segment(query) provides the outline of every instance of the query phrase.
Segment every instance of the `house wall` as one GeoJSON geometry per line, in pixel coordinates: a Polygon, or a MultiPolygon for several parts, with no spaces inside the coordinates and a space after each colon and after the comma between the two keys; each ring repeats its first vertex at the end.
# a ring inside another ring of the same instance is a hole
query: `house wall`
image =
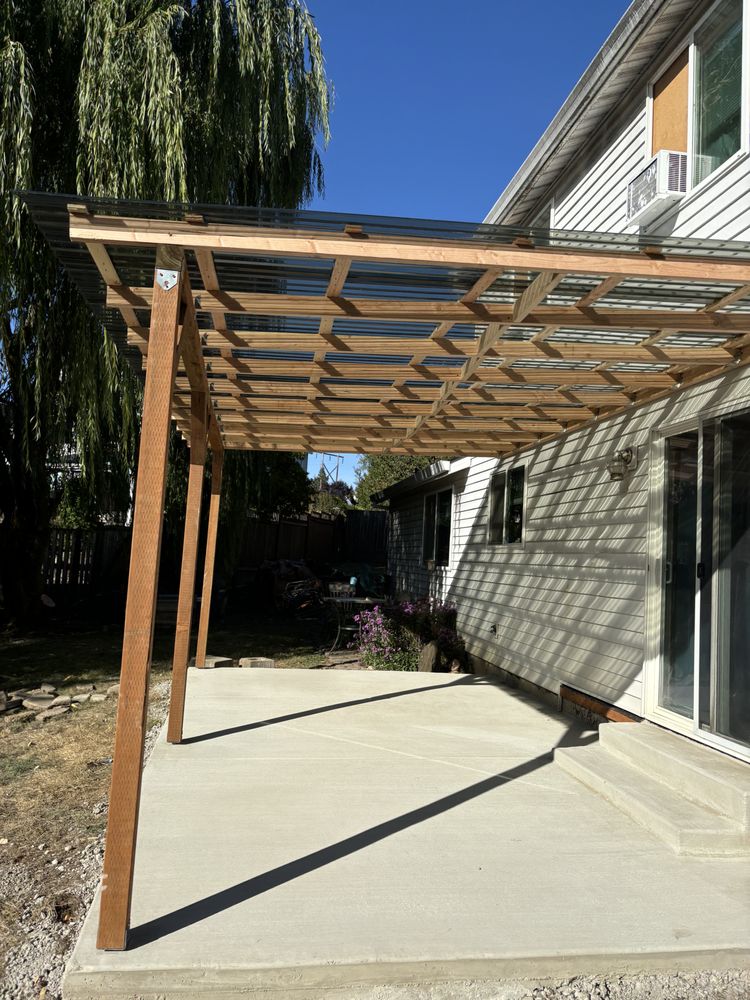
{"type": "MultiPolygon", "coordinates": [[[[474,458],[456,493],[453,561],[446,569],[428,574],[421,562],[422,494],[414,494],[393,505],[390,568],[397,589],[417,594],[430,594],[457,602],[459,627],[472,654],[554,691],[562,682],[637,714],[644,715],[643,678],[649,550],[649,441],[659,427],[695,417],[713,405],[750,403],[750,372],[744,369],[521,453],[515,462],[526,465],[526,524],[523,545],[490,547],[485,543],[490,475],[511,463],[474,458]],[[610,481],[604,465],[615,450],[627,446],[638,448],[638,469],[621,483],[610,481]]],[[[627,182],[649,154],[647,99],[649,82],[682,50],[679,38],[631,93],[629,101],[591,143],[586,163],[578,162],[552,194],[554,228],[575,230],[632,231],[625,218],[627,182]]],[[[690,237],[750,240],[750,154],[741,153],[675,207],[649,225],[649,233],[690,237]]]]}
{"type": "Polygon", "coordinates": [[[486,541],[490,475],[515,463],[473,458],[467,474],[456,481],[454,502],[453,557],[449,567],[428,573],[421,560],[423,492],[409,495],[393,505],[389,568],[397,590],[454,601],[458,609],[458,625],[471,654],[553,691],[563,683],[642,716],[646,592],[649,568],[649,438],[661,427],[689,420],[714,408],[750,403],[750,370],[738,369],[736,373],[689,388],[669,399],[605,421],[521,453],[514,462],[526,466],[525,540],[519,545],[489,546],[486,541]],[[638,467],[621,482],[611,482],[604,464],[621,447],[637,448],[638,467]]]}

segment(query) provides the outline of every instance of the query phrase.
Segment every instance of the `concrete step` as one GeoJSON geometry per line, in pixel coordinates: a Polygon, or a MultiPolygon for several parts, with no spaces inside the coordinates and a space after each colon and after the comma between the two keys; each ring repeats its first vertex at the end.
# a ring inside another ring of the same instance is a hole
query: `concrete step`
{"type": "Polygon", "coordinates": [[[741,825],[685,798],[607,750],[600,742],[586,747],[560,748],[555,751],[555,761],[568,773],[595,791],[667,844],[678,854],[687,855],[732,857],[750,854],[750,839],[741,825]]]}
{"type": "Polygon", "coordinates": [[[737,822],[750,834],[750,765],[734,759],[720,752],[646,722],[601,725],[599,732],[600,743],[607,750],[685,797],[737,822]]]}

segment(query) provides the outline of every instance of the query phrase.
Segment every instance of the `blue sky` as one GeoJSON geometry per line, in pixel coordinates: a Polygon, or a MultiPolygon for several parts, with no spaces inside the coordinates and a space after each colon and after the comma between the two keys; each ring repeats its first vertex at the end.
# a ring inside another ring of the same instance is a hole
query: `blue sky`
{"type": "MultiPolygon", "coordinates": [[[[453,220],[481,220],[525,158],[628,5],[625,0],[467,0],[462,4],[439,0],[307,0],[322,37],[328,72],[335,89],[331,142],[323,153],[327,191],[310,207],[339,212],[386,214],[453,220]]],[[[342,477],[353,483],[356,456],[345,456],[342,477]]],[[[309,472],[318,472],[320,459],[311,455],[309,472]]]]}

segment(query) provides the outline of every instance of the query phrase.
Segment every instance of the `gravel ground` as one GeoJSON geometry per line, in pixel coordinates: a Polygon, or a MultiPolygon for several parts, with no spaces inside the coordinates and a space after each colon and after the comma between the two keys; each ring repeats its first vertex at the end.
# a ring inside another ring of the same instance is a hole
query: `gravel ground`
{"type": "Polygon", "coordinates": [[[604,977],[584,977],[557,981],[533,982],[519,980],[503,982],[470,981],[436,984],[371,987],[354,990],[340,1000],[748,1000],[750,996],[750,971],[729,970],[674,974],[667,973],[604,977]]]}
{"type": "MultiPolygon", "coordinates": [[[[44,891],[33,871],[22,862],[0,864],[0,898],[25,900],[20,912],[20,928],[24,936],[23,943],[8,952],[0,988],[0,1000],[61,1000],[61,980],[63,972],[100,879],[104,838],[103,834],[76,855],[68,854],[55,866],[59,872],[67,868],[66,891],[45,899],[44,891]]],[[[146,758],[150,754],[166,715],[169,681],[152,682],[151,710],[160,714],[161,720],[150,728],[146,739],[146,758]]],[[[94,806],[97,815],[105,815],[107,810],[106,800],[94,806]]]]}

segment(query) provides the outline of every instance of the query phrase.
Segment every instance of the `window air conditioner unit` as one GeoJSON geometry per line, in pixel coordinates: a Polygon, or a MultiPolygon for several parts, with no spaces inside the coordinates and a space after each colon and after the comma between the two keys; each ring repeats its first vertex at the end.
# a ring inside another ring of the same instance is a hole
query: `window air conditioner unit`
{"type": "Polygon", "coordinates": [[[687,187],[687,153],[660,150],[636,176],[629,182],[627,192],[627,223],[642,225],[662,212],[685,195],[687,187]]]}

